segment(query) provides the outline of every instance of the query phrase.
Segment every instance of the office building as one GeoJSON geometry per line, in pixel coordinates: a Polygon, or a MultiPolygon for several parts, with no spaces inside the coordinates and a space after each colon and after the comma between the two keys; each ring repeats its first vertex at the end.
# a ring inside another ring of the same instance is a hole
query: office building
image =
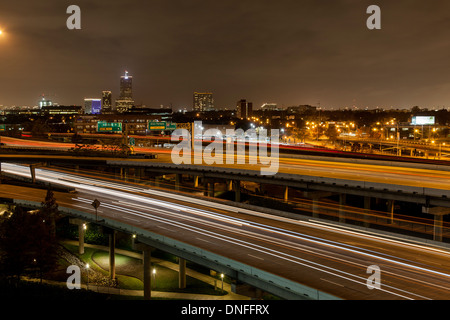
{"type": "Polygon", "coordinates": [[[265,103],[261,106],[261,110],[266,111],[275,111],[279,110],[277,104],[275,103],[265,103]]]}
{"type": "Polygon", "coordinates": [[[85,99],[84,100],[84,113],[87,114],[100,114],[101,112],[101,104],[102,100],[97,98],[87,98],[85,99]]]}
{"type": "Polygon", "coordinates": [[[131,108],[133,107],[134,103],[132,96],[132,76],[129,76],[128,71],[125,71],[125,73],[120,79],[120,95],[118,99],[116,101],[116,110],[114,110],[118,113],[122,113],[127,111],[131,108]]]}
{"type": "Polygon", "coordinates": [[[39,102],[39,108],[50,106],[54,105],[52,104],[54,103],[50,100],[48,98],[47,100],[43,94],[42,97],[40,101],[39,102]]]}
{"type": "Polygon", "coordinates": [[[193,99],[193,110],[199,112],[212,111],[216,110],[214,108],[214,103],[213,94],[211,93],[204,93],[194,92],[193,99]]]}
{"type": "Polygon", "coordinates": [[[237,114],[237,118],[244,119],[250,118],[252,116],[253,112],[253,106],[252,102],[249,102],[244,99],[243,99],[239,101],[238,100],[236,110],[237,114]]]}
{"type": "Polygon", "coordinates": [[[113,112],[112,107],[112,92],[110,91],[102,91],[102,95],[101,112],[103,114],[110,114],[113,112]]]}

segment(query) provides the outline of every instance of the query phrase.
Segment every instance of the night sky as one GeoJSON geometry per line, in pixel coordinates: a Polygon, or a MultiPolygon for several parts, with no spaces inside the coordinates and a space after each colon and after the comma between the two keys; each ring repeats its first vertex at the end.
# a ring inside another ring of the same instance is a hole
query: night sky
{"type": "Polygon", "coordinates": [[[193,91],[212,91],[218,108],[234,107],[239,99],[251,100],[256,108],[265,102],[274,102],[281,106],[306,104],[319,105],[324,108],[360,107],[409,108],[416,105],[423,107],[450,107],[450,0],[414,0],[376,1],[354,0],[212,0],[108,1],[18,0],[0,2],[0,28],[4,31],[0,38],[0,105],[36,105],[42,93],[62,105],[81,105],[84,98],[101,97],[101,90],[112,90],[114,99],[118,97],[120,77],[126,69],[133,77],[135,103],[150,106],[173,105],[174,109],[192,106],[193,91]],[[367,7],[373,4],[381,6],[382,30],[367,30],[367,7]],[[66,8],[74,3],[81,8],[81,30],[68,30],[66,8]]]}

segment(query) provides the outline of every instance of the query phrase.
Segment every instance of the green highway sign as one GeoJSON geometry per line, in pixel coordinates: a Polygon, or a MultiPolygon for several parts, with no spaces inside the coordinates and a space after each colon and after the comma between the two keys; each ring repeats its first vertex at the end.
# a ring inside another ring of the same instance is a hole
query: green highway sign
{"type": "Polygon", "coordinates": [[[152,121],[148,123],[148,130],[153,131],[158,131],[165,130],[166,128],[166,122],[158,122],[152,121]]]}
{"type": "Polygon", "coordinates": [[[176,130],[177,128],[177,124],[175,123],[169,123],[167,124],[166,125],[166,130],[176,130]]]}
{"type": "Polygon", "coordinates": [[[175,129],[177,128],[177,124],[175,123],[168,123],[164,121],[159,121],[161,122],[155,121],[150,121],[148,124],[148,130],[153,131],[176,130],[175,129]]]}
{"type": "Polygon", "coordinates": [[[97,124],[97,131],[100,132],[122,132],[122,123],[110,123],[102,121],[99,121],[97,124]]]}

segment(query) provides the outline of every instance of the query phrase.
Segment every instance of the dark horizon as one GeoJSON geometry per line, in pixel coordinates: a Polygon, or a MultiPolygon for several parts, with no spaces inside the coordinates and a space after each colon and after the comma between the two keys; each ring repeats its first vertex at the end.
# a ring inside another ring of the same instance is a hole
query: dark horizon
{"type": "Polygon", "coordinates": [[[60,105],[81,105],[84,98],[101,97],[102,90],[111,90],[113,99],[118,98],[120,77],[126,69],[133,78],[133,96],[135,103],[155,107],[162,105],[191,109],[193,91],[213,92],[216,108],[233,108],[239,99],[251,100],[256,110],[264,103],[277,103],[280,107],[307,104],[327,109],[348,107],[408,109],[417,106],[424,108],[445,108],[449,106],[450,79],[446,71],[450,69],[450,19],[447,14],[450,9],[449,1],[376,1],[338,0],[324,4],[313,0],[249,1],[126,1],[82,1],[72,2],[51,0],[38,2],[22,0],[0,4],[0,40],[1,78],[0,105],[8,106],[37,105],[40,96],[44,94],[60,105]],[[367,30],[367,7],[373,4],[381,6],[382,30],[367,30]],[[74,3],[81,8],[81,30],[68,30],[66,8],[74,3]]]}

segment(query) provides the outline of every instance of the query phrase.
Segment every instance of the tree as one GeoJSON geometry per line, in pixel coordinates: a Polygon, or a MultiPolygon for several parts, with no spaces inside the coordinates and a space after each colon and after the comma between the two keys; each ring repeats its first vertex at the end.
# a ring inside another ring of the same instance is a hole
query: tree
{"type": "Polygon", "coordinates": [[[52,236],[56,236],[56,221],[58,210],[58,205],[56,202],[53,191],[49,189],[44,200],[44,202],[42,202],[42,207],[41,212],[44,218],[48,220],[50,224],[51,232],[52,236]]]}
{"type": "Polygon", "coordinates": [[[2,253],[0,257],[0,269],[2,274],[6,276],[15,276],[18,282],[19,278],[31,264],[32,259],[29,255],[28,248],[32,242],[30,238],[32,235],[28,229],[29,224],[27,220],[28,214],[20,207],[16,207],[13,212],[5,213],[1,216],[0,223],[0,249],[2,253]]]}
{"type": "Polygon", "coordinates": [[[289,130],[292,136],[294,139],[294,143],[298,142],[295,140],[299,140],[303,143],[308,135],[308,132],[306,128],[301,128],[295,127],[289,130]]]}
{"type": "Polygon", "coordinates": [[[55,219],[57,212],[57,205],[52,192],[50,190],[47,194],[40,210],[27,211],[22,208],[17,206],[10,212],[3,214],[0,218],[0,250],[2,254],[0,257],[0,271],[7,277],[13,276],[18,282],[23,274],[32,274],[37,272],[41,281],[45,273],[55,268],[58,256],[57,254],[58,246],[55,233],[55,219]]]}
{"type": "Polygon", "coordinates": [[[325,132],[324,134],[327,136],[329,141],[333,143],[335,143],[339,135],[337,129],[334,127],[328,127],[325,132]]]}

